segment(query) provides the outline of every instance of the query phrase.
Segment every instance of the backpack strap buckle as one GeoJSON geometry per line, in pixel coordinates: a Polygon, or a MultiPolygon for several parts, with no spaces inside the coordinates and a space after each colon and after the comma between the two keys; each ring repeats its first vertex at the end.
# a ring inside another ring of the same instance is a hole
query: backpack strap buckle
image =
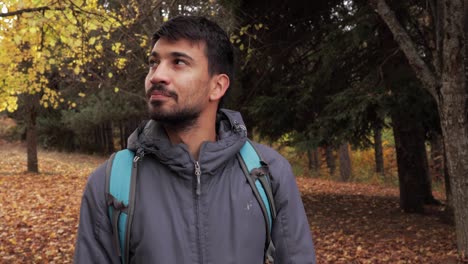
{"type": "Polygon", "coordinates": [[[128,214],[127,210],[128,206],[123,203],[123,201],[121,201],[116,198],[111,194],[110,193],[106,193],[106,202],[108,207],[111,212],[111,219],[113,235],[114,239],[113,238],[113,243],[119,257],[123,256],[122,255],[121,248],[119,242],[120,238],[119,237],[119,221],[121,213],[125,213],[128,214]]]}

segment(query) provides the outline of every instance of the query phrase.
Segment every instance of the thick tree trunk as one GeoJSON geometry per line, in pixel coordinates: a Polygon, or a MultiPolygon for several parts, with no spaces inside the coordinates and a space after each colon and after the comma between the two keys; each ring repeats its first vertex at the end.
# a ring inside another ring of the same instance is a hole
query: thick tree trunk
{"type": "Polygon", "coordinates": [[[441,112],[441,123],[444,139],[446,153],[448,174],[450,179],[449,183],[451,188],[452,199],[456,226],[457,244],[460,255],[464,256],[468,254],[468,128],[467,115],[468,99],[464,90],[456,87],[461,85],[455,80],[447,80],[446,86],[456,86],[446,89],[442,89],[443,98],[439,107],[441,112]]]}
{"type": "Polygon", "coordinates": [[[376,169],[376,173],[380,174],[383,178],[384,174],[384,160],[383,156],[382,135],[382,128],[379,126],[375,126],[374,129],[374,149],[375,157],[376,169]]]}
{"type": "Polygon", "coordinates": [[[27,153],[27,171],[37,173],[39,172],[38,167],[37,142],[37,129],[36,125],[37,115],[37,95],[27,95],[26,104],[26,131],[27,153]]]}
{"type": "Polygon", "coordinates": [[[396,150],[398,169],[400,192],[400,206],[405,212],[412,213],[424,213],[424,204],[433,200],[428,169],[428,165],[425,147],[425,142],[424,131],[420,123],[412,119],[411,115],[402,111],[393,113],[392,118],[396,150]]]}
{"type": "Polygon", "coordinates": [[[326,146],[325,149],[326,163],[328,168],[331,175],[334,175],[336,168],[335,156],[334,156],[333,152],[333,148],[330,146],[326,146]]]}
{"type": "Polygon", "coordinates": [[[349,181],[351,177],[351,163],[349,151],[349,145],[350,144],[347,143],[340,145],[339,152],[340,172],[341,180],[345,182],[349,181]]]}
{"type": "Polygon", "coordinates": [[[445,14],[447,18],[444,22],[444,41],[443,54],[444,62],[442,68],[442,88],[439,92],[440,99],[438,104],[446,153],[448,173],[450,177],[451,192],[453,196],[453,205],[455,218],[458,252],[460,256],[466,257],[468,254],[468,91],[466,86],[465,71],[465,43],[464,24],[466,18],[464,0],[445,0],[445,14]]]}

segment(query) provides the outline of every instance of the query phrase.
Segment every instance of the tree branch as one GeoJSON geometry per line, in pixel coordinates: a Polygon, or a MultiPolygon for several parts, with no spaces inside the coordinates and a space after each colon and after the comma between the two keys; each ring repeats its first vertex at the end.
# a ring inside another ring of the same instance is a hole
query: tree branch
{"type": "Polygon", "coordinates": [[[45,11],[49,10],[54,11],[62,11],[66,9],[63,7],[58,7],[52,8],[48,6],[43,6],[41,7],[31,8],[27,8],[14,11],[5,13],[0,13],[0,17],[9,17],[23,14],[24,13],[28,13],[45,11]]]}
{"type": "Polygon", "coordinates": [[[385,0],[370,1],[376,3],[376,11],[387,25],[397,43],[406,56],[410,65],[418,78],[422,83],[425,89],[427,89],[437,102],[439,99],[437,93],[438,82],[437,79],[438,73],[432,71],[424,61],[419,54],[414,43],[407,32],[399,22],[394,13],[387,4],[385,0]]]}

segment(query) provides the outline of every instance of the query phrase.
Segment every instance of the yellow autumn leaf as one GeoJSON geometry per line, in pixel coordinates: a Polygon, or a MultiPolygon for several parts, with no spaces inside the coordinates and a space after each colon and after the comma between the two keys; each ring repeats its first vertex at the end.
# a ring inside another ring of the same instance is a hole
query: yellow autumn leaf
{"type": "Polygon", "coordinates": [[[96,38],[94,37],[92,37],[90,38],[88,43],[91,45],[94,45],[96,42],[96,38]]]}
{"type": "Polygon", "coordinates": [[[76,75],[79,75],[81,70],[80,69],[78,66],[74,68],[73,71],[76,75]]]}

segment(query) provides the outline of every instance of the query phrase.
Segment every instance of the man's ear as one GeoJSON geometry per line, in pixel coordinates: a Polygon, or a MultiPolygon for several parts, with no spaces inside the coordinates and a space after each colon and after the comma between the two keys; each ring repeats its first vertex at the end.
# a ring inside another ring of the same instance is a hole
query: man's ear
{"type": "Polygon", "coordinates": [[[221,99],[224,95],[229,87],[230,83],[229,77],[225,74],[218,74],[213,77],[213,83],[212,88],[210,92],[210,98],[209,96],[210,101],[217,101],[221,99]]]}

